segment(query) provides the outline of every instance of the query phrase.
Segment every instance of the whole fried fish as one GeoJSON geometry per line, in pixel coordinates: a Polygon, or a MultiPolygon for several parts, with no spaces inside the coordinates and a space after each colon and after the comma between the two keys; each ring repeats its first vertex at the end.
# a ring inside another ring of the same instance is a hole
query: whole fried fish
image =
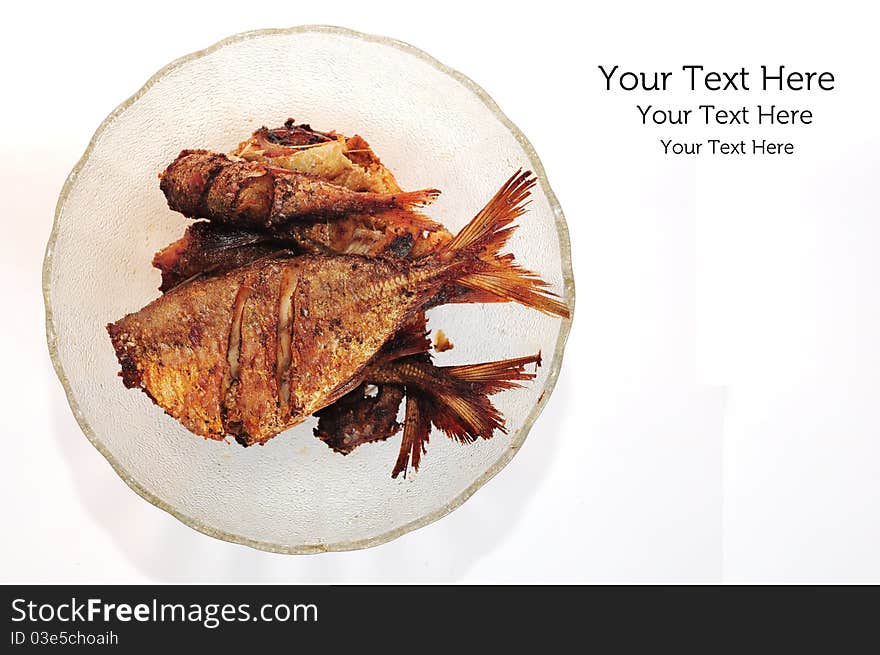
{"type": "Polygon", "coordinates": [[[390,209],[408,209],[431,202],[440,192],[433,189],[410,192],[384,193],[360,192],[327,182],[315,176],[262,163],[230,159],[224,154],[201,150],[185,150],[162,172],[160,185],[170,208],[192,218],[204,218],[240,227],[266,228],[302,217],[341,216],[358,213],[371,214],[390,209]]]}
{"type": "Polygon", "coordinates": [[[416,312],[448,300],[450,288],[465,287],[496,299],[518,302],[550,314],[568,317],[569,310],[536,275],[516,265],[510,255],[497,255],[514,229],[510,224],[524,212],[523,204],[535,182],[530,173],[516,173],[458,235],[429,255],[415,261],[388,257],[304,255],[287,259],[267,258],[222,274],[180,285],[141,310],[107,326],[128,387],[140,387],[161,407],[195,433],[217,440],[231,434],[244,444],[262,443],[350,392],[364,382],[364,373],[385,344],[416,312]]]}

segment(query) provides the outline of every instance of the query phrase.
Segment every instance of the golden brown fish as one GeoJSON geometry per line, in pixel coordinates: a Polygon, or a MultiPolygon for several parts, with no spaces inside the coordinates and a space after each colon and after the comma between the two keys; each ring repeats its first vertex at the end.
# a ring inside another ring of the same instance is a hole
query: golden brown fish
{"type": "Polygon", "coordinates": [[[162,282],[159,290],[164,293],[183,283],[201,275],[221,273],[244,266],[256,260],[271,256],[279,257],[285,254],[300,254],[300,244],[294,240],[277,238],[267,231],[238,229],[217,225],[208,221],[198,221],[188,226],[183,237],[163,248],[153,257],[153,265],[162,273],[162,282]]]}
{"type": "Polygon", "coordinates": [[[125,385],[142,387],[161,407],[194,432],[213,439],[235,434],[247,443],[263,441],[296,423],[349,390],[344,386],[359,372],[414,309],[423,303],[435,270],[410,271],[395,261],[350,256],[326,257],[309,255],[287,260],[262,260],[224,274],[179,286],[141,310],[108,327],[121,364],[125,385]]]}
{"type": "Polygon", "coordinates": [[[387,255],[412,258],[415,253],[428,251],[424,245],[440,243],[429,236],[437,225],[415,213],[398,210],[389,210],[375,215],[349,215],[336,220],[318,221],[299,221],[267,229],[253,229],[237,228],[211,221],[198,221],[188,226],[182,237],[156,253],[152,263],[162,274],[161,292],[165,292],[198,275],[224,272],[272,254],[290,253],[299,254],[358,254],[370,256],[387,255]]]}
{"type": "Polygon", "coordinates": [[[302,217],[339,216],[355,213],[373,214],[389,209],[408,209],[431,202],[440,193],[433,189],[410,192],[385,193],[357,192],[310,175],[257,162],[235,161],[225,155],[204,150],[185,150],[162,172],[160,186],[171,209],[191,218],[205,218],[240,227],[266,228],[302,217]]]}
{"type": "Polygon", "coordinates": [[[514,228],[510,224],[524,212],[523,205],[535,181],[529,173],[517,173],[454,239],[428,256],[416,261],[348,255],[305,255],[289,259],[268,258],[219,275],[182,284],[141,310],[107,326],[128,387],[141,387],[154,401],[193,432],[216,440],[232,434],[246,444],[263,442],[348,393],[363,382],[363,374],[383,345],[420,310],[447,301],[451,290],[462,286],[499,299],[519,302],[553,315],[569,316],[569,310],[536,275],[519,267],[510,255],[497,255],[514,228]]]}

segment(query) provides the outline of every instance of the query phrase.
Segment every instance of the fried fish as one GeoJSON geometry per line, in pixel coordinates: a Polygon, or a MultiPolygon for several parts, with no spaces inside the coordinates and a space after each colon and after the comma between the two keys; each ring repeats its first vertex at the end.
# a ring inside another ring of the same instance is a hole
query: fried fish
{"type": "MultiPolygon", "coordinates": [[[[418,311],[448,301],[451,289],[466,287],[485,297],[518,302],[552,315],[568,317],[569,309],[538,276],[516,265],[511,255],[498,255],[514,228],[511,223],[521,215],[534,180],[529,173],[517,172],[458,235],[425,257],[415,260],[354,255],[304,255],[288,258],[269,257],[226,272],[180,285],[140,310],[108,326],[126,386],[141,388],[162,408],[196,434],[219,440],[230,434],[245,444],[262,443],[361,386],[366,370],[377,370],[375,358],[384,346],[418,311]]],[[[407,419],[411,435],[418,435],[425,421],[433,420],[417,407],[407,419]]],[[[407,374],[412,384],[416,369],[393,369],[398,385],[407,374]]],[[[438,427],[455,428],[440,417],[438,427]]]]}
{"type": "Polygon", "coordinates": [[[198,221],[188,226],[182,237],[156,253],[152,263],[161,272],[162,282],[159,288],[163,293],[199,275],[221,273],[273,254],[358,254],[368,256],[390,255],[396,257],[411,257],[430,250],[430,246],[447,241],[446,237],[432,238],[436,225],[414,213],[395,210],[388,210],[375,215],[348,215],[337,220],[315,221],[300,221],[267,229],[233,227],[211,221],[198,221]]]}
{"type": "Polygon", "coordinates": [[[301,254],[300,245],[295,239],[279,238],[267,231],[240,229],[219,226],[207,221],[198,221],[187,227],[183,237],[157,252],[152,265],[160,270],[163,280],[159,289],[164,293],[183,283],[202,275],[223,273],[269,256],[276,256],[301,254]]]}
{"type": "Polygon", "coordinates": [[[381,193],[353,191],[347,187],[329,183],[315,176],[254,161],[234,160],[223,154],[202,150],[185,150],[162,172],[160,186],[171,209],[191,218],[204,218],[239,227],[267,228],[304,217],[341,216],[352,214],[372,214],[391,209],[408,209],[430,203],[440,192],[432,189],[409,192],[381,193]]]}

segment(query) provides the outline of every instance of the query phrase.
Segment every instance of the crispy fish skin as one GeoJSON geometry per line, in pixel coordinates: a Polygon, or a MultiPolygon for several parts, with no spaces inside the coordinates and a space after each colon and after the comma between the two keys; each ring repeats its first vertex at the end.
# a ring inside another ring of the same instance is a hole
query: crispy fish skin
{"type": "Polygon", "coordinates": [[[154,401],[193,432],[216,440],[232,434],[245,444],[262,443],[345,394],[360,383],[357,375],[415,309],[424,304],[424,294],[432,289],[433,279],[444,270],[446,265],[414,266],[402,260],[342,256],[326,257],[309,255],[287,260],[261,260],[243,268],[181,286],[108,327],[126,386],[142,388],[154,401]],[[288,337],[279,327],[279,315],[284,301],[292,307],[293,325],[288,337]],[[279,339],[290,339],[288,368],[278,376],[279,339]],[[284,381],[289,387],[289,399],[280,394],[284,381]]]}
{"type": "Polygon", "coordinates": [[[194,433],[212,439],[223,439],[226,433],[221,413],[222,401],[222,381],[227,368],[225,356],[228,347],[229,330],[236,293],[244,275],[232,274],[226,284],[215,281],[185,287],[186,293],[169,293],[161,299],[173,297],[171,302],[154,301],[141,310],[107,326],[113,345],[122,368],[122,376],[125,387],[143,389],[153,401],[194,433]]]}
{"type": "Polygon", "coordinates": [[[162,282],[159,290],[164,293],[198,275],[223,272],[246,265],[256,260],[281,253],[298,251],[297,243],[292,240],[279,239],[264,231],[221,228],[208,221],[198,221],[188,226],[183,236],[155,254],[152,264],[162,273],[162,282]]]}
{"type": "Polygon", "coordinates": [[[339,216],[355,213],[371,214],[388,209],[407,209],[430,202],[440,193],[435,190],[378,194],[354,191],[299,172],[278,168],[259,162],[235,161],[224,155],[204,150],[185,150],[162,172],[160,187],[165,195],[170,208],[192,218],[204,218],[241,227],[268,228],[300,217],[339,216]]]}
{"type": "Polygon", "coordinates": [[[414,212],[399,210],[387,210],[374,215],[350,215],[342,219],[318,221],[302,221],[279,226],[269,230],[234,228],[211,221],[197,221],[188,226],[183,236],[156,253],[152,263],[163,274],[159,290],[164,293],[198,275],[219,273],[248,264],[258,259],[286,252],[301,254],[325,254],[336,253],[374,256],[387,255],[412,258],[418,252],[425,253],[424,243],[443,243],[453,238],[445,229],[427,233],[428,224],[420,220],[414,212]]]}
{"type": "Polygon", "coordinates": [[[350,214],[341,218],[312,221],[300,221],[280,226],[273,231],[275,238],[288,238],[306,246],[310,244],[330,252],[376,256],[391,254],[398,257],[414,257],[414,253],[428,254],[431,250],[427,245],[436,247],[439,243],[451,240],[452,235],[437,223],[413,210],[388,209],[372,214],[350,214]]]}

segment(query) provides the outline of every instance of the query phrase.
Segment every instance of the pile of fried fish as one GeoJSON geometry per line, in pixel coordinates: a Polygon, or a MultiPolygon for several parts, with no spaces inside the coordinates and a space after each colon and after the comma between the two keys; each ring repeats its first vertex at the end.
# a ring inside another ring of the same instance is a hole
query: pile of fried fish
{"type": "Polygon", "coordinates": [[[185,149],[160,175],[160,187],[172,209],[193,220],[182,237],[156,254],[152,264],[162,273],[161,296],[142,309],[107,326],[126,387],[141,389],[161,408],[195,434],[220,441],[230,436],[243,445],[262,444],[313,414],[319,419],[313,433],[338,454],[404,432],[392,477],[418,469],[433,427],[464,444],[505,431],[505,420],[488,397],[536,377],[527,367],[540,365],[540,353],[506,360],[444,367],[433,364],[425,311],[440,304],[515,302],[554,316],[569,317],[569,308],[542,280],[502,251],[524,209],[535,180],[530,172],[517,171],[459,233],[454,235],[420,211],[440,193],[433,189],[405,192],[362,137],[317,131],[289,120],[280,129],[260,129],[229,154],[185,149]],[[398,421],[400,406],[405,401],[403,422],[398,421]]]}

